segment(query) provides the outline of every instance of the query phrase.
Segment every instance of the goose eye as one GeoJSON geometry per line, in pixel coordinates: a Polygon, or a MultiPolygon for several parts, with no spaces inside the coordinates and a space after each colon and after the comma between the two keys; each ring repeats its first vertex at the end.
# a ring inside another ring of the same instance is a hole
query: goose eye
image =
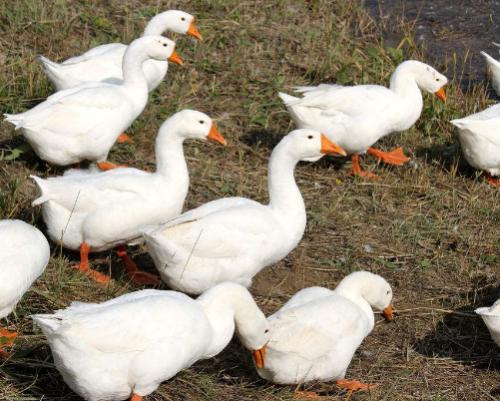
{"type": "Polygon", "coordinates": [[[436,78],[436,82],[439,82],[441,80],[438,78],[436,78]]]}
{"type": "Polygon", "coordinates": [[[389,289],[387,292],[387,294],[388,296],[391,292],[389,289]]]}
{"type": "Polygon", "coordinates": [[[202,120],[199,121],[200,124],[204,124],[204,121],[202,120]]]}
{"type": "Polygon", "coordinates": [[[310,135],[309,134],[308,139],[313,139],[313,137],[314,136],[310,135]]]}
{"type": "Polygon", "coordinates": [[[165,47],[167,47],[167,44],[165,43],[162,45],[165,47]]]}
{"type": "Polygon", "coordinates": [[[266,335],[269,331],[269,329],[266,329],[265,332],[266,335]]]}
{"type": "Polygon", "coordinates": [[[186,20],[185,17],[182,17],[181,20],[184,21],[186,20]]]}

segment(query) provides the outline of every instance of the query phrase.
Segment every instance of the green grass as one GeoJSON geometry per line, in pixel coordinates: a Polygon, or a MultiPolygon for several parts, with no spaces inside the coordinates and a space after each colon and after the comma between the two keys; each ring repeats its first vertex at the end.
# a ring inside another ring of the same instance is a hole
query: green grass
{"type": "MultiPolygon", "coordinates": [[[[447,90],[449,100],[445,105],[426,94],[423,115],[412,129],[383,140],[379,145],[386,150],[400,144],[412,158],[411,164],[397,169],[379,165],[369,156],[362,163],[382,178],[374,182],[349,178],[349,163],[326,161],[298,166],[296,176],[306,202],[309,220],[303,242],[283,261],[257,275],[252,291],[265,313],[273,312],[300,288],[313,285],[334,286],[347,272],[363,268],[384,275],[394,287],[396,309],[401,310],[395,324],[378,324],[357,353],[347,373],[349,377],[380,384],[371,394],[354,394],[350,400],[489,400],[498,396],[500,357],[480,320],[468,312],[498,298],[500,194],[464,163],[450,119],[480,110],[491,103],[485,84],[464,92],[460,85],[461,72],[453,65],[440,66],[452,80],[447,90]]],[[[204,41],[199,43],[178,36],[178,52],[187,63],[184,67],[172,66],[165,80],[129,132],[134,144],[114,147],[110,160],[149,169],[154,163],[153,142],[161,122],[175,111],[190,107],[212,115],[230,144],[226,147],[191,142],[185,146],[192,181],[186,209],[221,196],[247,196],[262,201],[267,201],[266,164],[271,148],[293,126],[276,93],[297,85],[337,82],[345,84],[387,83],[396,64],[407,58],[426,60],[414,43],[411,23],[402,24],[400,46],[388,47],[382,38],[380,26],[352,1],[247,1],[225,0],[173,2],[141,1],[103,2],[12,0],[0,3],[0,101],[3,112],[21,112],[42,100],[52,91],[35,58],[39,53],[60,61],[98,44],[119,40],[127,43],[142,32],[145,21],[162,9],[179,7],[197,16],[204,41]]],[[[112,251],[94,256],[93,267],[112,272],[115,284],[107,290],[98,287],[69,267],[78,260],[78,255],[53,245],[51,262],[44,275],[22,301],[7,322],[23,331],[12,360],[0,363],[0,400],[77,400],[53,366],[47,344],[27,316],[63,307],[73,300],[102,301],[135,289],[121,274],[121,264],[112,251]]],[[[236,342],[211,361],[202,361],[164,385],[147,400],[292,400],[294,387],[274,386],[257,378],[247,352],[236,342]]],[[[21,146],[24,142],[8,123],[0,123],[0,218],[20,218],[44,228],[39,209],[29,206],[37,193],[27,175],[55,175],[63,171],[42,162],[21,146]]],[[[332,383],[306,385],[335,401],[347,398],[332,383]]],[[[132,255],[142,267],[152,269],[152,260],[139,247],[132,255]]]]}

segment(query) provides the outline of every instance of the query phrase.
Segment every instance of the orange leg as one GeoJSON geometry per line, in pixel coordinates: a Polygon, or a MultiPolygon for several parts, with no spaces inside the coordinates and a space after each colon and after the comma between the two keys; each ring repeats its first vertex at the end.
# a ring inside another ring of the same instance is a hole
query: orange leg
{"type": "Polygon", "coordinates": [[[158,286],[161,284],[161,280],[155,275],[142,271],[138,268],[136,264],[128,255],[124,246],[119,246],[117,249],[117,255],[121,258],[123,263],[125,267],[125,271],[134,283],[138,285],[151,285],[158,286]]]}
{"type": "Polygon", "coordinates": [[[138,395],[134,393],[131,396],[130,401],[143,401],[143,397],[138,395]]]}
{"type": "Polygon", "coordinates": [[[7,358],[11,356],[12,355],[8,352],[4,350],[4,347],[12,347],[16,338],[18,334],[17,332],[9,331],[5,329],[0,329],[0,358],[7,358]]]}
{"type": "Polygon", "coordinates": [[[85,242],[83,242],[80,247],[80,264],[75,267],[89,278],[104,286],[108,285],[111,279],[106,275],[90,268],[89,260],[88,259],[88,255],[90,250],[90,246],[85,242]]]}
{"type": "Polygon", "coordinates": [[[109,162],[105,161],[103,162],[99,162],[97,163],[97,167],[102,171],[106,171],[118,168],[123,168],[127,166],[123,165],[119,165],[109,162]]]}
{"type": "Polygon", "coordinates": [[[365,391],[373,388],[377,386],[376,385],[370,384],[366,384],[356,380],[347,380],[343,379],[345,380],[340,380],[336,381],[336,385],[342,389],[346,390],[350,392],[359,391],[365,391]]]}
{"type": "Polygon", "coordinates": [[[492,176],[488,173],[484,173],[486,174],[486,178],[488,182],[491,186],[500,186],[500,178],[496,178],[492,176]]]}
{"type": "Polygon", "coordinates": [[[128,142],[129,143],[133,143],[133,140],[125,133],[123,133],[118,137],[117,142],[118,143],[120,144],[128,142]]]}
{"type": "Polygon", "coordinates": [[[401,166],[408,162],[411,159],[405,155],[401,147],[395,149],[389,152],[384,152],[371,147],[367,151],[367,153],[381,160],[385,163],[394,165],[401,166]]]}
{"type": "Polygon", "coordinates": [[[355,154],[351,156],[352,162],[352,166],[351,175],[356,176],[358,176],[369,179],[377,179],[378,177],[374,174],[370,172],[364,171],[362,169],[359,162],[359,154],[355,154]]]}

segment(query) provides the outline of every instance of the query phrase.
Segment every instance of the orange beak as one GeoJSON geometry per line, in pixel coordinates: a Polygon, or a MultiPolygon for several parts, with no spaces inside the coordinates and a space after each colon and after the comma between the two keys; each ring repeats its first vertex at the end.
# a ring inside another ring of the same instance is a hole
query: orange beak
{"type": "Polygon", "coordinates": [[[326,154],[331,154],[329,155],[338,154],[343,156],[347,156],[347,154],[344,149],[343,149],[339,146],[331,141],[323,134],[321,134],[321,153],[326,154]]]}
{"type": "Polygon", "coordinates": [[[219,132],[214,122],[213,121],[209,132],[209,133],[207,137],[209,139],[220,143],[225,146],[227,143],[225,139],[223,137],[219,132]]]}
{"type": "Polygon", "coordinates": [[[262,369],[264,367],[266,351],[267,349],[267,345],[265,345],[260,349],[252,352],[255,364],[258,369],[262,369]]]}
{"type": "Polygon", "coordinates": [[[441,87],[435,94],[441,101],[445,102],[447,98],[446,95],[444,87],[441,87]]]}
{"type": "Polygon", "coordinates": [[[394,310],[392,304],[391,304],[383,310],[382,314],[385,318],[388,321],[392,321],[394,318],[394,310]]]}
{"type": "Polygon", "coordinates": [[[180,57],[176,52],[175,50],[174,50],[170,57],[169,56],[168,61],[175,63],[179,65],[182,65],[183,63],[182,59],[180,57]]]}
{"type": "Polygon", "coordinates": [[[187,35],[191,36],[201,41],[202,39],[202,37],[197,28],[195,23],[195,19],[193,17],[193,19],[186,33],[187,33],[187,35]]]}

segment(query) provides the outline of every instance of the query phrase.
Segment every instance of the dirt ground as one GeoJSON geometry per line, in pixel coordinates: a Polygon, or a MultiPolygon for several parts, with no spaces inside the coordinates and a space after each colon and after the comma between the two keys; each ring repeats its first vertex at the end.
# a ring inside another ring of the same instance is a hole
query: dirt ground
{"type": "MultiPolygon", "coordinates": [[[[426,54],[431,39],[448,51],[437,66],[453,79],[448,88],[448,100],[445,105],[426,93],[423,115],[414,128],[383,140],[379,145],[386,150],[400,144],[413,160],[407,166],[395,168],[377,164],[373,158],[363,157],[363,165],[381,177],[376,182],[349,177],[350,161],[326,159],[314,164],[301,163],[295,174],[307,206],[308,222],[303,241],[287,258],[257,275],[251,290],[266,314],[274,311],[299,289],[317,284],[332,288],[348,273],[362,268],[382,275],[393,285],[397,315],[394,323],[385,323],[378,314],[376,327],[358,350],[346,375],[379,385],[369,393],[354,393],[349,400],[491,401],[500,399],[500,351],[473,310],[500,298],[500,191],[487,185],[482,175],[465,164],[450,119],[482,109],[493,101],[479,72],[470,85],[462,86],[450,54],[464,52],[464,47],[455,47],[443,36],[421,36],[409,17],[399,21],[390,41],[383,41],[387,31],[383,21],[357,3],[346,0],[237,1],[233,0],[147,1],[8,0],[0,3],[0,104],[3,112],[21,112],[42,100],[52,91],[35,58],[39,53],[60,61],[103,42],[129,41],[141,33],[146,20],[159,11],[177,7],[196,15],[205,41],[198,43],[176,36],[179,54],[187,61],[184,67],[172,66],[165,81],[153,95],[145,111],[128,132],[135,142],[114,147],[109,160],[142,168],[154,168],[153,141],[160,123],[175,111],[190,107],[212,115],[229,143],[227,147],[192,142],[185,146],[192,181],[185,209],[220,197],[237,195],[267,201],[266,165],[271,149],[293,126],[276,92],[290,91],[292,86],[325,82],[386,84],[396,64],[406,58],[433,59],[438,50],[426,54]]],[[[136,289],[122,274],[122,266],[113,251],[93,256],[93,267],[112,274],[115,283],[105,291],[69,267],[78,260],[78,255],[53,246],[51,261],[43,277],[25,297],[7,323],[22,332],[12,359],[0,363],[0,400],[78,400],[54,368],[48,347],[41,333],[33,327],[28,315],[67,306],[72,300],[101,301],[136,289]]],[[[223,353],[208,361],[199,362],[160,387],[148,400],[293,400],[295,388],[269,384],[257,377],[248,354],[236,339],[223,353]]],[[[0,123],[0,218],[21,218],[44,229],[39,209],[29,206],[37,194],[28,174],[51,176],[64,171],[42,162],[23,145],[24,141],[7,123],[0,123]]],[[[317,391],[328,400],[346,400],[350,397],[330,383],[310,383],[305,388],[317,391]]],[[[141,247],[131,253],[139,266],[154,272],[152,261],[141,247]]],[[[464,19],[459,10],[468,2],[459,1],[446,22],[464,19]]],[[[485,50],[497,29],[495,23],[484,40],[485,50]]],[[[475,41],[471,52],[479,51],[475,41]]]]}

